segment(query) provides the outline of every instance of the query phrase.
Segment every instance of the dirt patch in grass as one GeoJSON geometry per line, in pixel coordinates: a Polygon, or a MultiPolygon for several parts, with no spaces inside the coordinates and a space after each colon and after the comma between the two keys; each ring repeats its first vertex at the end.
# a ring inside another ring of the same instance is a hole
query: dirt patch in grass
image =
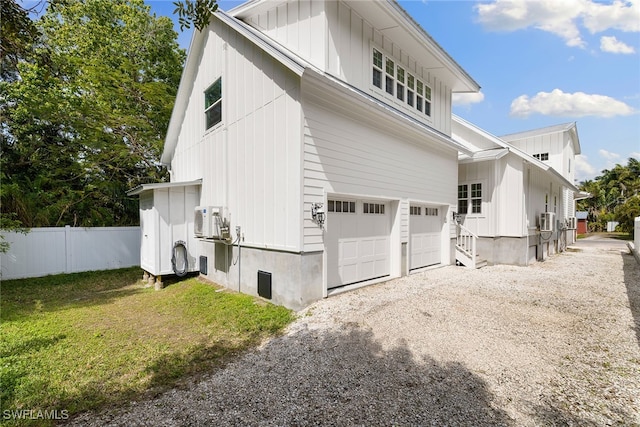
{"type": "MultiPolygon", "coordinates": [[[[228,355],[242,351],[279,331],[293,319],[293,312],[248,296],[219,290],[216,286],[192,278],[174,283],[160,292],[144,287],[139,269],[115,270],[3,282],[2,286],[0,338],[0,373],[2,410],[66,411],[69,415],[86,410],[119,403],[164,389],[187,377],[223,364],[228,355]]],[[[21,425],[25,420],[8,420],[21,425]]],[[[38,418],[34,423],[41,424],[43,420],[38,418]]]]}

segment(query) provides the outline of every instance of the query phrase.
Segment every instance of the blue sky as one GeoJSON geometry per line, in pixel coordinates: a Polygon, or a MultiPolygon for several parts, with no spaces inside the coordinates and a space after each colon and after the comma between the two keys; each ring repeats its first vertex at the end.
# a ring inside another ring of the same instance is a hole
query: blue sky
{"type": "MultiPolygon", "coordinates": [[[[577,121],[582,153],[576,163],[577,180],[591,179],[617,163],[626,164],[628,157],[640,158],[640,0],[626,1],[560,0],[497,0],[485,1],[399,0],[402,6],[482,87],[480,94],[456,96],[454,100],[454,113],[498,136],[568,122],[577,121]]],[[[172,1],[146,0],[156,14],[171,16],[174,8],[172,1]]],[[[244,1],[219,1],[222,10],[228,10],[244,1]]],[[[180,44],[187,49],[192,34],[187,31],[180,35],[180,44]]]]}

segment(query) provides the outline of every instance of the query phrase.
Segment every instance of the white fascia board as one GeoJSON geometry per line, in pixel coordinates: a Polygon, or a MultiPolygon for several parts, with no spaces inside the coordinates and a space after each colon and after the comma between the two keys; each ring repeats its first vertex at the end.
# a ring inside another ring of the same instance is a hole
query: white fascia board
{"type": "Polygon", "coordinates": [[[165,182],[157,183],[143,184],[139,185],[128,191],[125,193],[129,196],[137,195],[150,190],[167,188],[178,187],[182,187],[193,186],[202,184],[202,179],[192,181],[184,182],[165,182]]]}
{"type": "MultiPolygon", "coordinates": [[[[572,129],[576,127],[576,122],[570,122],[561,124],[549,126],[541,128],[520,132],[500,136],[501,139],[508,142],[537,136],[541,136],[554,133],[570,131],[572,129]]],[[[577,130],[576,135],[577,137],[577,130]]]]}
{"type": "Polygon", "coordinates": [[[576,201],[585,199],[593,197],[593,196],[591,193],[583,191],[578,191],[580,192],[574,192],[574,200],[576,201]]]}
{"type": "Polygon", "coordinates": [[[454,149],[465,154],[471,155],[474,154],[463,145],[454,140],[449,136],[415,119],[399,110],[329,74],[319,72],[309,67],[301,78],[311,80],[310,84],[317,87],[325,87],[333,90],[336,96],[341,96],[346,100],[360,103],[363,107],[383,114],[401,124],[417,131],[446,147],[454,149]]]}
{"type": "MultiPolygon", "coordinates": [[[[161,160],[162,165],[170,165],[176,147],[181,126],[184,120],[187,106],[193,87],[199,62],[198,58],[204,52],[204,33],[208,28],[202,31],[194,31],[185,66],[181,79],[169,124],[161,160]]],[[[309,64],[261,33],[246,24],[219,10],[212,15],[213,19],[217,19],[231,28],[262,49],[268,54],[300,77],[309,64]]]]}
{"type": "Polygon", "coordinates": [[[171,115],[163,149],[160,161],[162,165],[170,165],[177,142],[181,126],[185,117],[188,100],[193,88],[198,61],[195,56],[201,54],[203,50],[203,32],[195,30],[193,33],[188,51],[187,57],[179,85],[171,115]]]}
{"type": "Polygon", "coordinates": [[[470,156],[462,154],[459,155],[459,164],[465,164],[485,161],[496,160],[500,159],[509,153],[509,148],[498,148],[492,149],[479,151],[475,152],[470,156]]]}

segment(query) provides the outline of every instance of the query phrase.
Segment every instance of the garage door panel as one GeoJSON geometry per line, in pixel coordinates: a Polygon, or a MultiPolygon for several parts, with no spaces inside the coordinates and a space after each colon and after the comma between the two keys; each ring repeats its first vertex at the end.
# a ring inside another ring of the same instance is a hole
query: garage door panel
{"type": "Polygon", "coordinates": [[[410,269],[416,269],[441,263],[441,240],[442,220],[437,213],[437,208],[430,208],[426,206],[412,206],[410,218],[410,269]]]}
{"type": "MultiPolygon", "coordinates": [[[[381,209],[382,203],[373,203],[374,207],[386,213],[371,214],[362,212],[366,202],[358,201],[355,212],[328,212],[326,241],[328,286],[330,288],[368,280],[390,274],[389,244],[390,218],[388,205],[381,209]]],[[[368,203],[367,209],[371,207],[372,203],[368,203]]]]}

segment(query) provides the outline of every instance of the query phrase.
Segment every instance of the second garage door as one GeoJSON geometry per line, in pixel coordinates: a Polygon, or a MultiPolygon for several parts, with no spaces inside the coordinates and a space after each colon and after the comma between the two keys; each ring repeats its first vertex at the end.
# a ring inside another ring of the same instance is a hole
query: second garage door
{"type": "Polygon", "coordinates": [[[439,214],[439,208],[434,207],[411,205],[410,208],[410,270],[429,266],[441,263],[441,237],[442,223],[439,214]]]}
{"type": "Polygon", "coordinates": [[[371,202],[359,200],[350,200],[346,198],[329,198],[327,209],[327,223],[325,239],[327,259],[327,284],[329,289],[386,276],[390,274],[390,261],[389,257],[390,237],[390,219],[389,204],[382,202],[371,202]]]}

